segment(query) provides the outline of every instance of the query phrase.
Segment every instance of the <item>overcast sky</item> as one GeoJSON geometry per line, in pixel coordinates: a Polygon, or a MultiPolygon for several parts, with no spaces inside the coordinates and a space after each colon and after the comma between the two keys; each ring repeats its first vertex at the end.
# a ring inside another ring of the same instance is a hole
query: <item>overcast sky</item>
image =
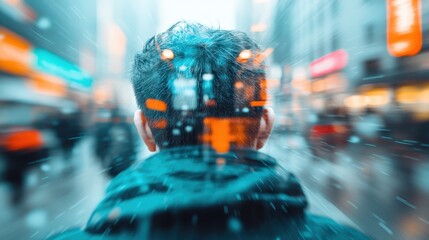
{"type": "Polygon", "coordinates": [[[236,0],[160,0],[160,23],[158,31],[164,31],[172,24],[180,20],[185,20],[196,21],[211,26],[219,26],[223,29],[234,29],[236,26],[236,0]]]}

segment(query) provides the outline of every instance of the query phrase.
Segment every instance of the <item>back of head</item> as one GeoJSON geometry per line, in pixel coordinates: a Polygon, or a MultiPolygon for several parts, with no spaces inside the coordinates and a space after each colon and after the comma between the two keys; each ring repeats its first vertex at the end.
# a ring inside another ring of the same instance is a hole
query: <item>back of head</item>
{"type": "Polygon", "coordinates": [[[166,31],[155,36],[148,40],[143,50],[136,55],[132,71],[132,81],[137,102],[145,117],[158,147],[163,148],[188,145],[208,144],[220,152],[228,151],[231,147],[249,147],[257,134],[262,113],[266,98],[265,67],[262,62],[262,55],[260,47],[243,32],[215,29],[199,24],[192,24],[185,22],[178,22],[166,31]]]}

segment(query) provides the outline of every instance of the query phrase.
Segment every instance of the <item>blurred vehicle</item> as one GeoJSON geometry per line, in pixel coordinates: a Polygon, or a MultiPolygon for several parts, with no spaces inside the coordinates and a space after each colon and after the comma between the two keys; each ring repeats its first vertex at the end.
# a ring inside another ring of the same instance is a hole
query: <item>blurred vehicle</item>
{"type": "Polygon", "coordinates": [[[133,125],[123,112],[118,109],[99,108],[97,112],[97,116],[95,124],[95,149],[95,153],[104,168],[112,178],[133,164],[136,160],[137,155],[136,132],[133,125]]]}
{"type": "Polygon", "coordinates": [[[42,134],[39,130],[29,127],[8,126],[8,127],[0,129],[0,153],[3,167],[3,171],[1,173],[2,177],[11,185],[13,193],[13,202],[16,203],[20,200],[23,192],[25,175],[27,170],[32,166],[36,166],[40,163],[49,158],[49,150],[45,142],[42,134]]]}
{"type": "Polygon", "coordinates": [[[332,156],[336,150],[346,147],[348,143],[347,141],[351,135],[352,129],[347,117],[343,115],[337,114],[321,114],[316,122],[309,126],[308,137],[308,142],[313,156],[318,157],[327,158],[325,159],[333,160],[332,156]]]}
{"type": "Polygon", "coordinates": [[[281,115],[276,119],[275,124],[274,130],[279,133],[285,132],[289,132],[295,130],[292,117],[283,115],[281,115]]]}
{"type": "Polygon", "coordinates": [[[384,122],[381,115],[379,114],[374,110],[370,108],[365,109],[365,113],[358,117],[353,121],[353,128],[358,136],[366,141],[373,142],[377,141],[379,139],[380,135],[380,130],[384,128],[384,122]]]}

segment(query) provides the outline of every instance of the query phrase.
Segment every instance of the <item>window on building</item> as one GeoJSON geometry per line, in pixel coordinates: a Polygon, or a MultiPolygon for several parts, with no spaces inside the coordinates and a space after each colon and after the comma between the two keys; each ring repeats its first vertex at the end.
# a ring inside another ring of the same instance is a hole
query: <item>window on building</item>
{"type": "Polygon", "coordinates": [[[332,0],[331,5],[331,9],[333,16],[337,16],[338,14],[339,5],[339,1],[337,0],[332,0]]]}
{"type": "Polygon", "coordinates": [[[325,55],[324,49],[324,45],[323,42],[318,42],[318,57],[320,57],[324,55],[325,55]]]}
{"type": "Polygon", "coordinates": [[[313,59],[317,59],[318,57],[318,48],[316,47],[318,47],[316,43],[313,45],[312,51],[313,59]]]}
{"type": "Polygon", "coordinates": [[[374,43],[375,41],[375,28],[373,24],[370,23],[365,26],[365,35],[364,33],[366,43],[369,44],[374,43]]]}
{"type": "Polygon", "coordinates": [[[339,35],[338,33],[334,33],[332,37],[331,48],[332,48],[331,51],[335,51],[335,50],[339,49],[339,35]]]}
{"type": "Polygon", "coordinates": [[[323,8],[319,10],[318,21],[319,27],[323,27],[324,23],[324,10],[323,8]]]}
{"type": "Polygon", "coordinates": [[[378,59],[374,59],[366,60],[364,63],[364,69],[365,73],[367,76],[380,74],[381,72],[381,64],[380,59],[376,58],[378,59]]]}
{"type": "MultiPolygon", "coordinates": [[[[429,30],[425,30],[427,31],[423,31],[423,44],[421,45],[425,46],[429,46],[429,30]]],[[[428,16],[426,19],[429,19],[429,13],[428,16]]]]}

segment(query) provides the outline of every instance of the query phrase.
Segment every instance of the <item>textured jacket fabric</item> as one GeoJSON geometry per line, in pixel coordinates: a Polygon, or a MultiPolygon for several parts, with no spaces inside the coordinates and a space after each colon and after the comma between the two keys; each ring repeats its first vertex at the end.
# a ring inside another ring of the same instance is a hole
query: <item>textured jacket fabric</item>
{"type": "Polygon", "coordinates": [[[253,150],[238,150],[225,154],[218,154],[209,149],[200,147],[183,147],[162,151],[128,169],[112,180],[107,189],[106,197],[97,207],[83,230],[79,229],[70,230],[54,237],[53,239],[332,239],[368,239],[365,235],[350,227],[339,224],[329,219],[306,213],[307,201],[302,189],[295,176],[284,169],[272,157],[253,150]]]}

